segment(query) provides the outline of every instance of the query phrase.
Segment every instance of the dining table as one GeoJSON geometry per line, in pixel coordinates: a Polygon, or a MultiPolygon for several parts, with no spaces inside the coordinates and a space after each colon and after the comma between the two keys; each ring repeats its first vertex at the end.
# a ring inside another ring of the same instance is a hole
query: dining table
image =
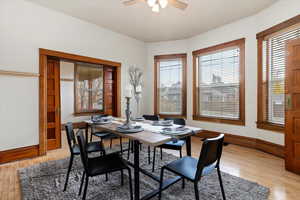
{"type": "MultiPolygon", "coordinates": [[[[133,141],[134,155],[133,163],[128,161],[128,164],[132,166],[134,171],[134,200],[146,200],[150,199],[159,193],[159,188],[155,189],[147,194],[141,197],[140,190],[140,172],[147,176],[160,183],[160,178],[152,173],[140,167],[140,144],[144,144],[156,147],[170,141],[178,139],[186,139],[186,152],[187,156],[191,156],[191,136],[192,136],[202,131],[204,129],[190,126],[184,126],[188,131],[181,135],[170,135],[162,134],[164,126],[153,125],[152,121],[133,122],[134,126],[138,126],[142,127],[143,131],[138,132],[134,133],[128,133],[120,132],[118,128],[119,127],[124,124],[125,120],[123,119],[118,119],[114,118],[110,123],[96,123],[90,120],[85,121],[89,126],[93,126],[96,130],[107,131],[113,133],[121,137],[127,138],[133,141]]],[[[183,178],[177,175],[176,177],[168,179],[163,182],[162,190],[167,189],[170,185],[179,181],[183,178]]],[[[170,127],[179,127],[179,125],[174,125],[174,124],[170,127]]]]}

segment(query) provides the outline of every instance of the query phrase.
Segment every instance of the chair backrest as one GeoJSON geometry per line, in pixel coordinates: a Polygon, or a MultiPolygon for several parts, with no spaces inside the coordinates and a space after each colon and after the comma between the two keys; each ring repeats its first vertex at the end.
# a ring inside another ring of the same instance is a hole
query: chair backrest
{"type": "Polygon", "coordinates": [[[143,115],[143,118],[146,120],[154,121],[158,121],[159,120],[159,116],[157,115],[143,115]]]}
{"type": "Polygon", "coordinates": [[[86,146],[86,140],[83,133],[83,130],[79,130],[77,133],[77,139],[79,146],[80,150],[80,154],[82,162],[82,163],[84,167],[85,172],[88,173],[88,154],[86,150],[87,149],[86,146]]]}
{"type": "Polygon", "coordinates": [[[175,123],[173,124],[185,126],[186,124],[185,119],[181,118],[165,118],[165,120],[171,120],[175,123]]]}
{"type": "Polygon", "coordinates": [[[72,148],[74,144],[76,144],[75,134],[74,133],[73,126],[71,122],[67,122],[69,123],[66,123],[65,127],[67,138],[69,148],[71,153],[73,152],[72,148]]]}
{"type": "Polygon", "coordinates": [[[198,179],[201,177],[203,169],[208,166],[214,164],[217,168],[219,165],[222,153],[224,137],[224,134],[221,134],[217,137],[204,140],[199,158],[196,175],[197,180],[198,179]]]}

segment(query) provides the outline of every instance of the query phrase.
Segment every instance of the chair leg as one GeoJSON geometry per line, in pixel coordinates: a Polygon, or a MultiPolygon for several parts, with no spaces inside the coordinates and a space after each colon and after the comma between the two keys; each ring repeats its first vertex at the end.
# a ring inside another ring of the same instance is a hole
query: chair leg
{"type": "Polygon", "coordinates": [[[180,154],[180,158],[182,158],[182,149],[179,150],[180,154]]]}
{"type": "Polygon", "coordinates": [[[195,198],[197,200],[199,200],[199,193],[198,186],[198,182],[194,182],[195,198]]]}
{"type": "Polygon", "coordinates": [[[82,178],[81,177],[81,182],[79,191],[78,196],[80,196],[82,191],[82,187],[84,182],[85,176],[85,171],[83,171],[82,178]]]}
{"type": "Polygon", "coordinates": [[[151,150],[149,145],[148,148],[148,164],[151,164],[151,159],[150,156],[151,158],[150,154],[151,150]]]}
{"type": "Polygon", "coordinates": [[[186,178],[182,177],[182,189],[186,188],[185,187],[185,179],[186,178]]]}
{"type": "Polygon", "coordinates": [[[124,184],[124,174],[122,169],[121,171],[121,186],[125,185],[124,184]]]}
{"type": "Polygon", "coordinates": [[[161,161],[163,158],[162,147],[161,149],[160,147],[160,155],[161,161]]]}
{"type": "Polygon", "coordinates": [[[161,200],[162,192],[163,179],[164,171],[164,167],[161,168],[160,182],[159,191],[159,195],[158,200],[161,200]]]}
{"type": "Polygon", "coordinates": [[[131,200],[133,200],[133,196],[132,181],[131,172],[130,168],[128,168],[129,182],[130,197],[131,200]]]}
{"type": "Polygon", "coordinates": [[[218,176],[221,189],[223,200],[227,200],[226,199],[225,193],[222,180],[221,173],[219,167],[217,167],[218,176]]]}
{"type": "Polygon", "coordinates": [[[129,139],[128,145],[128,149],[127,160],[129,160],[130,156],[130,151],[131,145],[131,141],[129,139]]]}
{"type": "Polygon", "coordinates": [[[71,153],[69,164],[66,178],[65,182],[64,189],[63,191],[66,191],[68,183],[69,177],[70,172],[72,167],[73,161],[73,155],[71,153]]]}
{"type": "Polygon", "coordinates": [[[92,140],[93,134],[91,132],[90,137],[90,142],[92,142],[92,140]]]}
{"type": "Polygon", "coordinates": [[[142,144],[140,144],[140,151],[142,151],[142,144]]]}
{"type": "Polygon", "coordinates": [[[112,149],[112,143],[113,139],[111,137],[110,142],[110,149],[112,149]]]}
{"type": "Polygon", "coordinates": [[[153,161],[152,166],[152,172],[154,172],[155,167],[155,163],[156,151],[156,147],[154,147],[153,150],[153,159],[152,163],[153,161]]]}
{"type": "Polygon", "coordinates": [[[121,155],[123,155],[123,150],[122,141],[122,137],[120,137],[120,147],[121,155]]]}
{"type": "Polygon", "coordinates": [[[87,189],[89,180],[89,176],[87,174],[86,177],[85,184],[84,193],[82,199],[83,200],[87,199],[86,198],[87,189]]]}
{"type": "Polygon", "coordinates": [[[108,181],[108,173],[106,173],[105,176],[105,181],[108,181]]]}

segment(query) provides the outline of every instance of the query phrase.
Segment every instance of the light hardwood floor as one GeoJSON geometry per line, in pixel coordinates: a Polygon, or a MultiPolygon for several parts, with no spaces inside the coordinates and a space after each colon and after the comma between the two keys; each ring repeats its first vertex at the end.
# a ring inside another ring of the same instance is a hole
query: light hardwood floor
{"type": "MultiPolygon", "coordinates": [[[[223,171],[248,180],[253,181],[270,188],[271,192],[269,199],[284,200],[293,200],[300,199],[300,175],[298,175],[285,171],[284,166],[284,160],[268,154],[255,150],[235,145],[229,145],[224,147],[224,150],[221,165],[222,172],[223,171]]],[[[69,154],[65,139],[63,138],[64,143],[62,149],[50,151],[46,156],[20,161],[0,165],[0,200],[17,200],[21,199],[20,188],[17,170],[21,168],[36,164],[37,163],[60,159],[67,157],[69,154]]],[[[201,139],[193,136],[192,143],[192,155],[198,157],[201,147],[201,139]]],[[[169,151],[171,153],[177,154],[177,152],[169,151]]],[[[119,140],[114,140],[117,145],[119,140]]]]}

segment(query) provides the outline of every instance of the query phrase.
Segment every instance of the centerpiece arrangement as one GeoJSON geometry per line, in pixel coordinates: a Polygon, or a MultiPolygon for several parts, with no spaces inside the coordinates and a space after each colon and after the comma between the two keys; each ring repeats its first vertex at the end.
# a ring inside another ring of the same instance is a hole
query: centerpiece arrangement
{"type": "MultiPolygon", "coordinates": [[[[126,87],[125,95],[126,103],[126,110],[125,108],[126,119],[125,123],[117,128],[118,131],[124,133],[133,133],[140,132],[144,130],[141,126],[136,126],[132,125],[131,120],[131,115],[132,113],[130,109],[130,101],[132,97],[132,87],[135,99],[137,103],[137,115],[139,112],[139,103],[141,96],[141,88],[142,72],[137,68],[131,67],[129,70],[130,84],[131,86],[126,87]]],[[[132,120],[139,121],[143,120],[143,118],[139,117],[137,117],[132,120]]]]}
{"type": "Polygon", "coordinates": [[[133,89],[133,92],[134,98],[136,102],[136,110],[135,117],[132,118],[133,121],[142,121],[145,119],[141,116],[140,115],[140,101],[142,97],[142,83],[143,73],[141,69],[136,67],[130,67],[128,71],[129,73],[129,78],[130,84],[133,89]]]}

